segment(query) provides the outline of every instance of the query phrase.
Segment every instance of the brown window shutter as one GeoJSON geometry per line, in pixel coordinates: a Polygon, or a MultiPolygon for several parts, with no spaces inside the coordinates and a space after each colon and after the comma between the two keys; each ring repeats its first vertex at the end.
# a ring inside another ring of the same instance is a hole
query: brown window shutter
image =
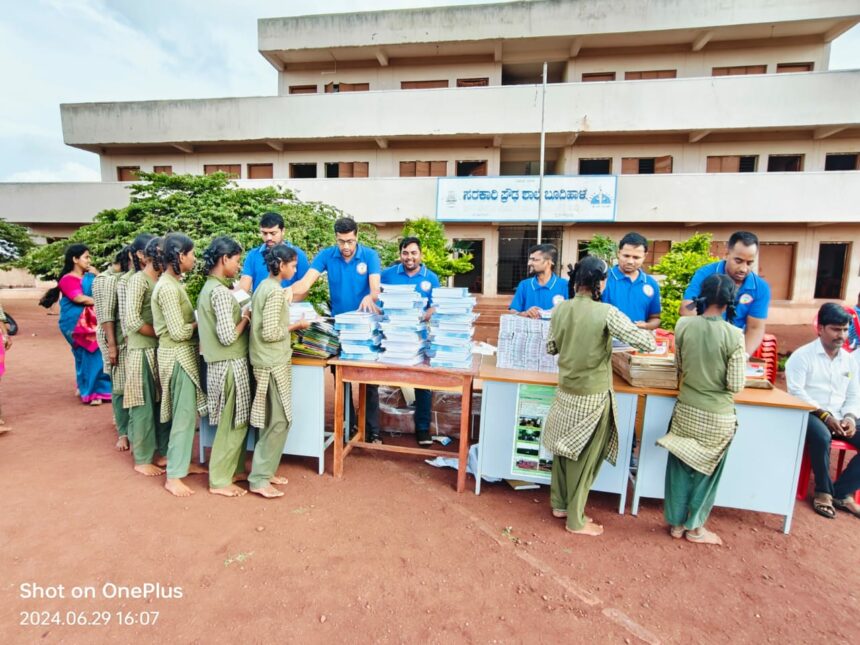
{"type": "Polygon", "coordinates": [[[740,156],[723,156],[722,159],[721,172],[732,173],[739,172],[740,166],[740,156]]]}
{"type": "Polygon", "coordinates": [[[273,164],[248,164],[248,179],[273,179],[273,164]]]}
{"type": "Polygon", "coordinates": [[[717,173],[722,172],[721,157],[717,156],[707,156],[706,171],[708,173],[717,173]]]}
{"type": "Polygon", "coordinates": [[[289,94],[313,94],[317,93],[317,85],[298,85],[294,86],[289,86],[289,94]]]}
{"type": "Polygon", "coordinates": [[[671,69],[673,70],[661,70],[657,72],[657,78],[663,79],[666,78],[677,78],[677,70],[671,69]]]}
{"type": "Polygon", "coordinates": [[[777,64],[776,73],[812,72],[814,65],[810,62],[806,63],[783,63],[777,64]]]}
{"type": "Polygon", "coordinates": [[[350,162],[338,162],[338,177],[340,178],[353,177],[353,164],[350,162]]]}
{"type": "Polygon", "coordinates": [[[622,158],[622,166],[621,170],[622,174],[638,174],[639,170],[639,158],[622,158]]]}
{"type": "Polygon", "coordinates": [[[353,176],[360,178],[367,178],[369,175],[369,162],[355,162],[352,164],[353,168],[353,176]]]}
{"type": "Polygon", "coordinates": [[[601,73],[584,73],[582,76],[582,81],[585,82],[614,81],[616,77],[615,72],[603,72],[601,73]]]}
{"type": "Polygon", "coordinates": [[[432,161],[430,164],[430,176],[447,176],[447,161],[432,161]]]}
{"type": "Polygon", "coordinates": [[[673,160],[672,156],[664,156],[658,157],[655,160],[654,170],[655,174],[662,174],[671,173],[673,165],[673,160]]]}
{"type": "Polygon", "coordinates": [[[117,167],[117,180],[122,182],[133,181],[138,181],[138,173],[140,170],[140,166],[133,166],[131,167],[117,167]]]}
{"type": "Polygon", "coordinates": [[[728,75],[728,68],[724,67],[715,67],[713,68],[712,69],[712,76],[724,76],[728,75]]]}
{"type": "Polygon", "coordinates": [[[443,88],[447,88],[449,84],[447,79],[443,80],[415,81],[401,81],[401,89],[422,89],[443,88]]]}
{"type": "Polygon", "coordinates": [[[342,92],[369,91],[369,83],[339,83],[339,91],[342,92]]]}
{"type": "Polygon", "coordinates": [[[430,175],[430,162],[422,161],[418,161],[416,164],[416,170],[415,177],[426,177],[430,175]]]}
{"type": "Polygon", "coordinates": [[[161,165],[153,167],[153,172],[168,175],[173,175],[173,170],[171,165],[161,165]]]}
{"type": "Polygon", "coordinates": [[[400,177],[416,177],[416,161],[408,162],[400,161],[400,177]]]}
{"type": "Polygon", "coordinates": [[[755,65],[753,66],[747,66],[745,74],[765,74],[767,69],[767,65],[755,65]]]}
{"type": "Polygon", "coordinates": [[[482,78],[469,78],[457,79],[457,87],[474,87],[489,86],[489,77],[484,77],[482,78]]]}
{"type": "Polygon", "coordinates": [[[642,72],[625,72],[625,80],[639,80],[643,79],[642,72]]]}
{"type": "Polygon", "coordinates": [[[334,84],[335,83],[331,82],[324,86],[324,92],[327,93],[333,93],[334,91],[334,84]]]}
{"type": "Polygon", "coordinates": [[[479,165],[475,167],[475,168],[471,174],[474,176],[487,176],[487,161],[482,161],[479,165]]]}

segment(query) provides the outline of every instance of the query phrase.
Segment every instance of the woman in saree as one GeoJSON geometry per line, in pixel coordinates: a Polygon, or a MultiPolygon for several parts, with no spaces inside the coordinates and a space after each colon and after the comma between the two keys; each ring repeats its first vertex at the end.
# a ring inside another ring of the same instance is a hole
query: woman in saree
{"type": "Polygon", "coordinates": [[[66,249],[63,268],[58,281],[58,286],[48,291],[39,302],[44,307],[49,308],[60,299],[59,329],[71,347],[75,363],[77,392],[84,404],[101,405],[103,401],[111,401],[111,379],[104,373],[102,356],[99,350],[97,339],[98,322],[95,315],[92,287],[96,275],[90,272],[91,259],[88,247],[82,244],[73,244],[66,249]]]}

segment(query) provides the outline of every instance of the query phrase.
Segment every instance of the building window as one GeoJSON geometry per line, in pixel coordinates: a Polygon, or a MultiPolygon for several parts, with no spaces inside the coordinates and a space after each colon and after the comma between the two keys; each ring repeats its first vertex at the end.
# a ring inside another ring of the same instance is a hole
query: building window
{"type": "Polygon", "coordinates": [[[819,253],[814,296],[817,299],[830,299],[843,300],[845,296],[845,287],[847,272],[847,261],[849,257],[850,243],[820,243],[819,248],[819,253]]]}
{"type": "Polygon", "coordinates": [[[595,73],[582,73],[582,82],[590,82],[613,81],[615,80],[616,76],[615,72],[599,72],[595,73]]]}
{"type": "Polygon", "coordinates": [[[317,85],[294,85],[289,87],[289,94],[313,94],[317,93],[317,85]]]}
{"type": "Polygon", "coordinates": [[[602,158],[598,159],[579,159],[579,175],[606,175],[611,174],[611,158],[602,158]]]}
{"type": "Polygon", "coordinates": [[[266,164],[248,164],[247,169],[248,173],[247,174],[248,179],[273,179],[273,164],[268,163],[266,164]]]}
{"type": "Polygon", "coordinates": [[[140,170],[140,166],[127,166],[125,167],[117,167],[117,181],[123,182],[134,181],[138,181],[138,174],[140,170]]]}
{"type": "MultiPolygon", "coordinates": [[[[528,268],[527,261],[529,248],[537,243],[537,226],[500,226],[498,230],[497,283],[497,294],[513,294],[520,281],[528,277],[528,268]]],[[[557,248],[558,258],[564,257],[562,244],[563,232],[562,228],[543,226],[541,239],[542,243],[551,244],[557,248]]]]}
{"type": "Polygon", "coordinates": [[[825,161],[825,171],[837,171],[856,170],[860,169],[860,163],[857,162],[860,157],[857,153],[827,153],[825,161]]]}
{"type": "Polygon", "coordinates": [[[400,177],[426,177],[431,176],[438,177],[447,175],[447,161],[400,161],[400,177]]]}
{"type": "Polygon", "coordinates": [[[750,155],[748,156],[708,156],[707,161],[706,172],[713,173],[756,172],[758,156],[750,155]]]}
{"type": "Polygon", "coordinates": [[[477,161],[456,161],[456,176],[484,176],[488,175],[487,160],[479,160],[477,161]]]}
{"type": "Polygon", "coordinates": [[[369,162],[335,162],[325,164],[325,168],[326,178],[364,178],[368,177],[369,162]]]}
{"type": "Polygon", "coordinates": [[[153,167],[153,172],[155,173],[169,175],[173,175],[173,170],[171,165],[157,165],[153,167]]]}
{"type": "Polygon", "coordinates": [[[369,91],[369,83],[336,83],[332,82],[325,85],[324,88],[325,93],[336,93],[360,91],[369,91]]]}
{"type": "Polygon", "coordinates": [[[638,71],[625,72],[625,80],[643,80],[658,79],[677,78],[677,70],[672,69],[670,70],[638,71]]]}
{"type": "Polygon", "coordinates": [[[489,77],[483,77],[481,78],[467,78],[457,79],[457,87],[483,87],[489,85],[489,77]]]}
{"type": "Polygon", "coordinates": [[[206,164],[204,167],[204,174],[209,175],[219,172],[223,172],[234,178],[241,178],[241,164],[206,164]]]}
{"type": "Polygon", "coordinates": [[[716,67],[712,68],[712,76],[729,76],[740,75],[765,74],[767,70],[767,65],[748,65],[746,66],[738,66],[716,67]]]}
{"type": "Polygon", "coordinates": [[[315,178],[317,177],[317,163],[289,163],[289,174],[290,178],[302,179],[315,178]]]}
{"type": "Polygon", "coordinates": [[[792,243],[774,242],[764,242],[759,245],[757,274],[767,281],[771,291],[772,300],[790,300],[792,292],[796,245],[792,243]]]}
{"type": "Polygon", "coordinates": [[[657,174],[672,173],[672,156],[664,156],[653,158],[622,158],[622,174],[657,174]]]}
{"type": "Polygon", "coordinates": [[[449,84],[448,80],[409,81],[401,81],[401,89],[423,89],[444,88],[448,88],[449,84]]]}
{"type": "Polygon", "coordinates": [[[781,63],[777,64],[776,73],[788,73],[809,72],[813,71],[814,65],[812,62],[806,62],[802,63],[781,63]]]}
{"type": "Polygon", "coordinates": [[[803,170],[803,155],[770,155],[768,158],[768,163],[767,172],[799,172],[803,170]]]}
{"type": "Polygon", "coordinates": [[[671,248],[671,240],[653,240],[649,242],[649,246],[644,261],[644,265],[649,271],[662,259],[671,248]]]}

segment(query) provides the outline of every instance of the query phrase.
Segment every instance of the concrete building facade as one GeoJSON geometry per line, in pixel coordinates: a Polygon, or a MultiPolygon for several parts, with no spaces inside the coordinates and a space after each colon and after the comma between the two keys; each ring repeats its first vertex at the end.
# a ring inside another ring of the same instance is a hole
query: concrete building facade
{"type": "MultiPolygon", "coordinates": [[[[100,155],[101,184],[0,185],[0,214],[58,236],[89,220],[99,209],[124,205],[127,195],[124,186],[137,169],[181,173],[231,172],[247,185],[284,184],[304,199],[325,201],[393,236],[406,218],[435,217],[437,177],[516,176],[539,174],[543,62],[549,71],[544,115],[547,175],[618,175],[614,222],[546,223],[543,237],[560,245],[562,262],[575,262],[583,244],[598,232],[618,238],[633,228],[655,242],[648,262],[654,263],[671,245],[697,231],[711,232],[718,243],[739,227],[755,231],[763,241],[759,270],[774,286],[774,322],[807,321],[823,299],[854,299],[860,289],[860,258],[855,247],[860,228],[860,71],[828,71],[830,43],[860,21],[860,4],[851,0],[748,2],[733,0],[680,3],[668,0],[551,0],[505,4],[265,19],[258,22],[258,48],[277,74],[277,96],[61,105],[65,143],[100,155]]],[[[535,221],[506,222],[479,219],[445,225],[449,237],[476,253],[478,268],[457,282],[489,296],[511,293],[525,270],[526,249],[536,237],[535,221]]]]}

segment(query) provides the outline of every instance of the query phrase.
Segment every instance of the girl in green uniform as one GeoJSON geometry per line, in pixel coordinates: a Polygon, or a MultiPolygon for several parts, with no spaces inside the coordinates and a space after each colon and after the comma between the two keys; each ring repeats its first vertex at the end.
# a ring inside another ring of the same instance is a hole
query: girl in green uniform
{"type": "Polygon", "coordinates": [[[182,233],[170,233],[165,237],[156,261],[163,271],[152,293],[152,314],[158,341],[157,365],[162,389],[160,416],[161,423],[171,423],[167,455],[167,477],[165,488],[175,496],[184,497],[194,493],[182,480],[189,474],[206,473],[205,468],[191,463],[192,449],[198,414],[206,414],[206,403],[199,377],[197,324],[191,302],[181,281],[183,275],[195,267],[194,242],[182,233]]]}
{"type": "Polygon", "coordinates": [[[233,483],[245,469],[245,449],[250,409],[251,395],[248,362],[250,308],[244,312],[230,289],[241,267],[242,247],[230,237],[219,237],[214,239],[204,253],[205,267],[208,277],[199,295],[197,309],[201,352],[206,363],[207,398],[210,423],[217,427],[209,462],[209,489],[210,493],[233,497],[244,495],[246,491],[233,483]]]}
{"type": "Polygon", "coordinates": [[[253,295],[250,343],[250,360],[256,382],[256,389],[250,417],[250,424],[260,429],[260,436],[254,452],[251,472],[248,479],[250,491],[267,498],[284,496],[283,492],[273,487],[272,484],[287,484],[286,478],[275,476],[286,441],[292,415],[291,392],[291,353],[289,315],[289,300],[280,282],[292,278],[296,271],[297,257],[295,249],[282,245],[276,245],[265,252],[264,259],[270,274],[255,290],[253,295]]]}
{"type": "Polygon", "coordinates": [[[677,540],[685,536],[691,543],[722,544],[720,537],[703,527],[713,506],[728,448],[736,431],[736,419],[733,395],[744,388],[746,359],[743,333],[730,323],[733,317],[736,287],[732,279],[724,274],[714,274],[702,283],[701,296],[694,301],[699,316],[679,318],[675,331],[676,361],[680,381],[679,392],[668,433],[656,442],[669,451],[665,483],[664,515],[670,526],[670,535],[677,540]]]}
{"type": "Polygon", "coordinates": [[[637,327],[614,306],[600,301],[608,270],[607,262],[588,255],[572,269],[570,284],[572,298],[559,305],[552,316],[546,351],[559,356],[559,384],[555,398],[547,417],[542,439],[544,447],[553,453],[551,480],[551,504],[553,517],[566,518],[566,529],[573,533],[594,536],[602,534],[604,528],[585,516],[584,510],[590,489],[604,460],[615,464],[618,451],[618,440],[611,360],[613,336],[641,351],[653,351],[656,347],[653,334],[637,327]]]}
{"type": "Polygon", "coordinates": [[[148,234],[137,235],[132,245],[132,260],[136,271],[127,281],[125,292],[124,322],[127,334],[127,351],[126,374],[123,405],[129,412],[129,435],[136,471],[147,476],[156,476],[164,474],[162,467],[166,464],[166,459],[169,430],[159,419],[159,387],[157,379],[156,352],[158,340],[154,329],[151,302],[152,292],[161,273],[160,266],[153,261],[158,258],[161,239],[148,234]],[[157,450],[161,458],[153,462],[157,450]]]}

